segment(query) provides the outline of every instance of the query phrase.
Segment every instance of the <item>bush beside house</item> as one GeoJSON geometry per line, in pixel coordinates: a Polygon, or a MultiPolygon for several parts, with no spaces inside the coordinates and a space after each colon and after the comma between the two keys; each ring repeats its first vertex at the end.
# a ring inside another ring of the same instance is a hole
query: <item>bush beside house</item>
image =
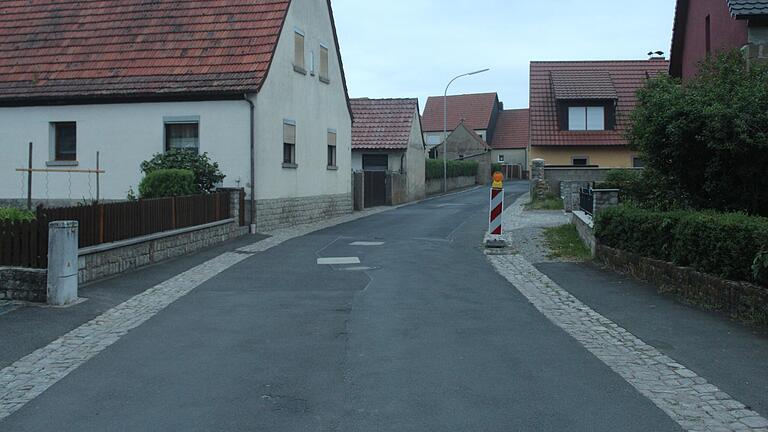
{"type": "Polygon", "coordinates": [[[174,169],[182,169],[191,171],[193,173],[194,189],[192,193],[210,193],[216,190],[216,185],[221,183],[226,176],[220,170],[217,162],[211,161],[207,153],[199,154],[186,150],[171,150],[165,153],[157,154],[151,159],[141,163],[141,169],[144,174],[148,175],[157,170],[174,169]]]}
{"type": "MultiPolygon", "coordinates": [[[[472,177],[477,176],[479,166],[479,162],[467,161],[447,161],[447,175],[449,178],[460,177],[472,177]]],[[[442,160],[426,160],[426,179],[429,180],[443,178],[444,171],[443,162],[442,160]]]]}
{"type": "Polygon", "coordinates": [[[30,211],[14,208],[0,208],[0,222],[16,222],[20,221],[25,222],[31,221],[35,219],[35,214],[30,211]]]}
{"type": "Polygon", "coordinates": [[[139,186],[139,192],[142,199],[148,199],[191,195],[197,193],[197,186],[195,182],[195,175],[191,170],[181,169],[160,169],[149,172],[142,180],[139,186]]]}

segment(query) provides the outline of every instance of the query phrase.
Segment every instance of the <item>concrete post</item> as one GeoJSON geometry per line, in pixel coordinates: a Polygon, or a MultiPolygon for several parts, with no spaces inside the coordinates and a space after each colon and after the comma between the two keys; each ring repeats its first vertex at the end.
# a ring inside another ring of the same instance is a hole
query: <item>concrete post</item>
{"type": "Polygon", "coordinates": [[[618,206],[619,204],[619,189],[593,189],[594,196],[593,213],[596,216],[602,211],[608,208],[618,206]]]}
{"type": "Polygon", "coordinates": [[[365,183],[364,172],[358,171],[353,173],[353,207],[355,211],[360,211],[364,210],[364,195],[365,183]]]}
{"type": "Polygon", "coordinates": [[[545,160],[541,159],[532,159],[531,178],[531,199],[542,198],[548,189],[544,176],[544,168],[546,164],[545,160]]]}
{"type": "Polygon", "coordinates": [[[51,305],[60,306],[75,302],[78,297],[78,221],[56,221],[49,223],[48,258],[47,287],[47,303],[51,305]]]}

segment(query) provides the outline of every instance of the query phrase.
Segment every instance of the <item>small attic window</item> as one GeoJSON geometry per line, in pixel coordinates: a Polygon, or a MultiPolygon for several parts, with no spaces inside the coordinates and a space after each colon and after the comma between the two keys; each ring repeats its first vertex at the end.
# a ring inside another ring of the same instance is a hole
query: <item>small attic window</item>
{"type": "Polygon", "coordinates": [[[294,30],[294,56],[293,67],[296,72],[306,75],[305,52],[305,37],[303,33],[298,30],[294,30]]]}
{"type": "Polygon", "coordinates": [[[329,49],[321,44],[320,49],[320,69],[319,78],[321,82],[328,84],[330,83],[329,72],[329,49]]]}

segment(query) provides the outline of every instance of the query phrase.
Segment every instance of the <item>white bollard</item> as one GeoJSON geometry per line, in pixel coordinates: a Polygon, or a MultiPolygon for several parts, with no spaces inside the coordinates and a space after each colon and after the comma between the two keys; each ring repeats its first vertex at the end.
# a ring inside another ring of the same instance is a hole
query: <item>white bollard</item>
{"type": "Polygon", "coordinates": [[[56,221],[49,223],[48,256],[47,289],[47,301],[48,305],[62,306],[75,302],[78,298],[78,221],[56,221]]]}

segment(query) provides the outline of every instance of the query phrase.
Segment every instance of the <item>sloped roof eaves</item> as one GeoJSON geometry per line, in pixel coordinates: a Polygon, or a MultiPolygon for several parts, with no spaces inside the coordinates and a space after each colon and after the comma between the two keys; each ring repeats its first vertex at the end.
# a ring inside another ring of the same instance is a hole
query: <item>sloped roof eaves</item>
{"type": "Polygon", "coordinates": [[[528,147],[530,134],[529,133],[529,126],[530,118],[528,109],[518,109],[500,111],[492,141],[489,145],[494,149],[500,150],[503,149],[524,149],[528,147]]]}
{"type": "Polygon", "coordinates": [[[729,10],[732,15],[737,18],[745,18],[768,15],[768,0],[728,0],[729,10]]]}
{"type": "MultiPolygon", "coordinates": [[[[478,93],[476,94],[452,95],[447,96],[447,127],[449,131],[455,129],[463,120],[469,129],[484,130],[489,128],[495,106],[498,100],[498,93],[478,93]]],[[[432,96],[427,99],[422,122],[423,132],[443,132],[443,122],[444,100],[443,96],[432,96]]]]}
{"type": "Polygon", "coordinates": [[[626,146],[627,142],[624,136],[629,114],[636,105],[636,92],[643,84],[648,74],[665,73],[668,69],[668,62],[659,60],[644,61],[597,61],[575,62],[532,62],[530,77],[530,146],[626,146]],[[587,70],[606,70],[610,72],[618,95],[616,122],[616,129],[609,131],[561,131],[559,127],[557,107],[550,80],[550,70],[568,70],[572,71],[587,70]]]}
{"type": "Polygon", "coordinates": [[[593,99],[618,99],[617,93],[608,71],[581,71],[575,73],[571,71],[550,71],[554,94],[555,98],[559,100],[571,100],[576,99],[580,100],[593,99]]]}

